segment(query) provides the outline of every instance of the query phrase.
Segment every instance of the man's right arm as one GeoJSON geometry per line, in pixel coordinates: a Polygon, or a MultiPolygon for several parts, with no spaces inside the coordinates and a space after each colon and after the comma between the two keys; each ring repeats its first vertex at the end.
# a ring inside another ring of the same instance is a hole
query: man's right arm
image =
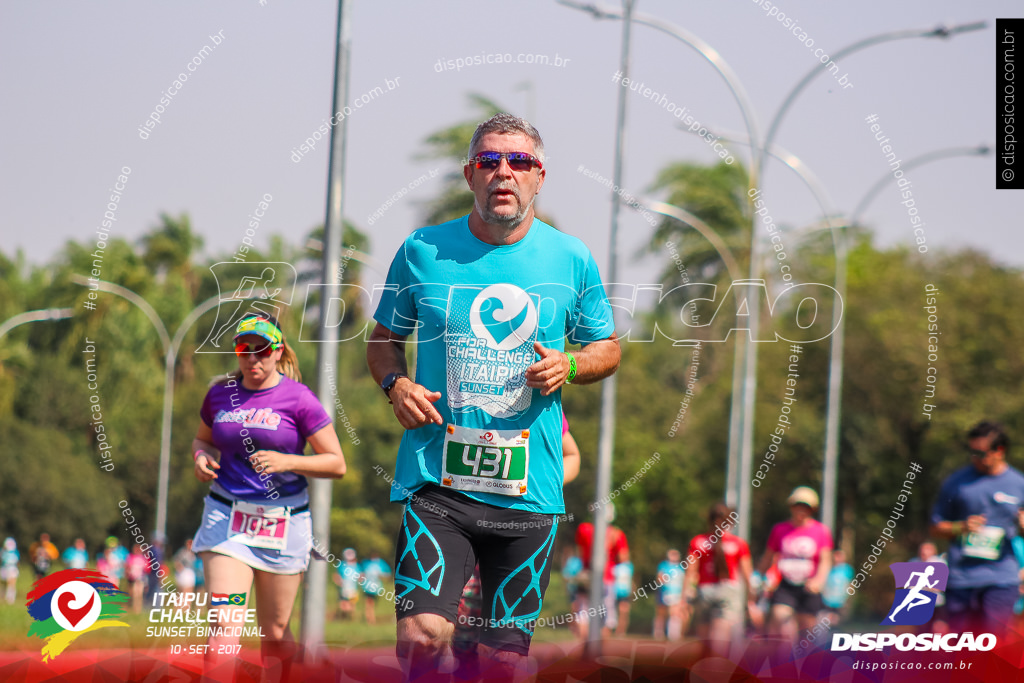
{"type": "MultiPolygon", "coordinates": [[[[441,398],[441,392],[431,391],[406,377],[398,380],[394,385],[389,394],[396,417],[405,429],[415,429],[432,423],[443,426],[443,419],[432,404],[441,398]]],[[[367,361],[371,374],[378,385],[391,373],[407,373],[408,367],[405,352],[406,336],[397,334],[378,322],[367,343],[367,361]]]]}
{"type": "Polygon", "coordinates": [[[987,521],[985,515],[972,515],[961,521],[957,520],[951,521],[944,520],[933,524],[930,530],[932,536],[950,540],[955,539],[963,534],[977,531],[984,526],[987,521]]]}

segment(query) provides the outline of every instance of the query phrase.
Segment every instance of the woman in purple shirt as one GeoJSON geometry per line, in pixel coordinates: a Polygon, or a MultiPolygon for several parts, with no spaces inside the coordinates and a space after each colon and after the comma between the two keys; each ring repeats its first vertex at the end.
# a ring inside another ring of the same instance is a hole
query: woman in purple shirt
{"type": "MultiPolygon", "coordinates": [[[[293,640],[288,625],[302,575],[309,563],[312,537],[306,477],[341,478],[346,472],[345,460],[330,418],[309,388],[302,384],[294,352],[286,343],[277,321],[272,316],[252,313],[240,320],[234,339],[239,368],[212,385],[201,407],[201,422],[193,446],[196,478],[212,485],[205,501],[203,520],[194,540],[193,550],[202,556],[211,607],[223,610],[222,614],[252,605],[247,595],[254,584],[264,657],[289,659],[293,640]],[[302,455],[307,442],[315,454],[302,455]]],[[[237,654],[239,637],[228,635],[237,629],[227,628],[209,638],[208,655],[237,654]]],[[[232,627],[245,622],[228,621],[232,627]]]]}

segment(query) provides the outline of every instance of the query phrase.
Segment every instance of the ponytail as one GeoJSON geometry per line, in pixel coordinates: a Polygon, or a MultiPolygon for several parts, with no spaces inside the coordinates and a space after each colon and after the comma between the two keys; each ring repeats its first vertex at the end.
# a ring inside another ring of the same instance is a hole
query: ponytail
{"type": "Polygon", "coordinates": [[[283,351],[280,359],[277,364],[278,371],[296,382],[302,382],[301,374],[297,357],[293,349],[288,345],[286,341],[282,340],[283,346],[283,351]]]}

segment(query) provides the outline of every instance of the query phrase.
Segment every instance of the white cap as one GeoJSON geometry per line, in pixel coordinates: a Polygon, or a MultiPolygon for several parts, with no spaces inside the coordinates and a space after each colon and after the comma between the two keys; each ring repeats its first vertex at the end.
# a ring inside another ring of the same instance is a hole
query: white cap
{"type": "Polygon", "coordinates": [[[819,507],[819,498],[817,493],[809,487],[801,486],[793,490],[788,499],[788,503],[790,506],[798,504],[804,504],[815,510],[819,507]]]}

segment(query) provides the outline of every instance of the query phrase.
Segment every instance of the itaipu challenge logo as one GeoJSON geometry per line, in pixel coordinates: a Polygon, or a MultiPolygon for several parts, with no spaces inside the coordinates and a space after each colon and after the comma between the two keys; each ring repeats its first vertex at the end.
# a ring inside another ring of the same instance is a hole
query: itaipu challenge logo
{"type": "Polygon", "coordinates": [[[36,581],[27,597],[28,612],[34,621],[29,628],[28,634],[45,640],[41,653],[44,662],[55,658],[80,636],[86,633],[109,627],[129,627],[127,623],[115,619],[124,612],[128,595],[118,589],[102,574],[94,570],[67,569],[44,577],[36,581]]]}

